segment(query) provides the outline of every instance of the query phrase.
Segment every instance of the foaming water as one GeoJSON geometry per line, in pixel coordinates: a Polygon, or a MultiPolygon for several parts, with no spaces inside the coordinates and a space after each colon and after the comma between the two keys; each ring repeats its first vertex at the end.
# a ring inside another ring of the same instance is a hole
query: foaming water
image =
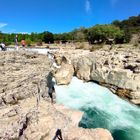
{"type": "MultiPolygon", "coordinates": [[[[48,52],[49,50],[50,52],[50,49],[44,48],[24,48],[24,50],[32,52],[38,52],[40,54],[47,54],[48,52]]],[[[15,51],[17,49],[13,48],[7,48],[7,51],[15,51]]],[[[19,49],[19,51],[20,51],[20,50],[19,49]]]]}
{"type": "Polygon", "coordinates": [[[140,138],[140,110],[138,106],[133,105],[126,101],[121,99],[117,96],[111,93],[108,89],[91,82],[85,83],[83,81],[79,80],[75,77],[74,77],[71,82],[68,86],[55,86],[57,98],[57,102],[63,104],[68,107],[84,111],[84,115],[80,123],[79,124],[80,127],[89,128],[99,128],[97,127],[105,128],[111,131],[112,134],[115,140],[139,140],[140,138]]]}

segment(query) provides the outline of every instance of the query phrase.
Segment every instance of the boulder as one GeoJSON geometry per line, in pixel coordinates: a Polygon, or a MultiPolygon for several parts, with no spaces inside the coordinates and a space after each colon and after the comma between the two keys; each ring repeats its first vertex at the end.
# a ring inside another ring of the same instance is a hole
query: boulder
{"type": "Polygon", "coordinates": [[[70,64],[66,64],[64,63],[60,66],[62,67],[58,69],[54,72],[56,73],[53,73],[53,75],[56,81],[57,85],[68,85],[71,81],[74,74],[74,70],[72,65],[70,64]]]}
{"type": "Polygon", "coordinates": [[[59,66],[60,64],[61,66],[62,61],[62,57],[59,53],[55,53],[54,56],[55,63],[59,66]]]}
{"type": "Polygon", "coordinates": [[[133,72],[129,70],[117,69],[113,69],[115,70],[111,70],[108,74],[108,75],[105,80],[106,83],[114,85],[120,88],[126,89],[135,90],[137,89],[137,85],[133,79],[132,80],[133,72]]]}
{"type": "Polygon", "coordinates": [[[111,136],[109,131],[101,128],[93,129],[87,129],[85,130],[81,128],[81,129],[70,130],[68,133],[68,137],[67,135],[66,140],[113,140],[112,136],[111,136]]]}
{"type": "Polygon", "coordinates": [[[75,73],[78,78],[82,80],[89,81],[90,79],[90,75],[92,64],[93,62],[89,59],[91,58],[86,57],[82,58],[82,57],[77,60],[80,60],[76,62],[78,63],[73,63],[74,69],[75,69],[75,73]]]}

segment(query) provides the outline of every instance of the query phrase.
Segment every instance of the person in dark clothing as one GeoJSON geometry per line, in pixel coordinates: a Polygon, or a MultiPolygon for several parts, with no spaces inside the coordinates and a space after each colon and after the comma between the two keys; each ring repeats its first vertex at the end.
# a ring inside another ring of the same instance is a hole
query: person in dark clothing
{"type": "Polygon", "coordinates": [[[53,104],[53,93],[55,93],[55,89],[54,86],[50,86],[52,87],[49,87],[49,89],[48,93],[51,99],[51,103],[53,104]]]}
{"type": "Polygon", "coordinates": [[[57,129],[56,133],[55,134],[55,138],[54,136],[53,140],[59,139],[57,140],[63,140],[62,136],[61,129],[57,129]]]}

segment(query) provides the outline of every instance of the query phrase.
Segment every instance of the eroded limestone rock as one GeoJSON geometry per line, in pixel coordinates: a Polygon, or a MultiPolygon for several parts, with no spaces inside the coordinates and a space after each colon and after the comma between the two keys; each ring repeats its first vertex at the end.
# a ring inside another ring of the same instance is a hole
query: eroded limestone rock
{"type": "Polygon", "coordinates": [[[79,59],[76,58],[76,64],[74,60],[73,62],[75,70],[75,73],[78,78],[88,81],[89,80],[97,81],[98,83],[103,84],[110,88],[112,86],[116,90],[114,90],[116,94],[121,95],[123,95],[120,97],[124,97],[136,104],[139,104],[140,96],[139,94],[140,90],[140,83],[139,79],[140,75],[139,70],[140,64],[138,60],[140,60],[140,58],[139,54],[140,50],[138,49],[131,49],[131,48],[128,50],[124,48],[122,49],[123,48],[119,49],[115,49],[110,51],[102,50],[96,51],[91,54],[84,56],[79,57],[79,59]],[[88,63],[85,63],[86,60],[88,60],[88,63]],[[137,95],[137,96],[134,95],[138,94],[137,95]]]}
{"type": "MultiPolygon", "coordinates": [[[[74,69],[72,64],[69,64],[66,58],[67,57],[62,56],[60,57],[59,55],[59,57],[61,60],[61,67],[59,68],[57,68],[52,72],[58,86],[59,85],[68,85],[71,81],[72,78],[74,74],[74,69]]],[[[57,59],[58,59],[56,55],[55,58],[56,63],[57,63],[57,59]]]]}
{"type": "MultiPolygon", "coordinates": [[[[57,104],[52,105],[48,96],[48,92],[49,80],[51,80],[50,67],[50,63],[47,56],[29,52],[0,52],[0,61],[1,59],[0,65],[0,103],[0,139],[3,140],[17,139],[30,140],[40,140],[42,139],[47,140],[51,140],[54,138],[57,128],[61,129],[63,138],[65,140],[75,140],[73,139],[82,140],[111,140],[113,139],[110,132],[104,129],[88,129],[78,128],[78,123],[82,117],[83,113],[79,111],[69,109],[57,104]]],[[[62,67],[66,68],[69,66],[66,64],[62,67]]],[[[71,65],[69,70],[74,70],[71,65]]]]}
{"type": "MultiPolygon", "coordinates": [[[[131,101],[136,104],[140,104],[140,80],[139,82],[140,76],[140,72],[139,74],[140,66],[140,57],[139,52],[140,54],[140,49],[138,48],[131,48],[131,46],[128,46],[122,47],[114,48],[111,50],[106,49],[102,49],[92,52],[88,52],[83,50],[83,52],[75,50],[73,51],[63,53],[65,51],[59,52],[59,55],[64,55],[67,57],[72,64],[74,68],[74,74],[80,79],[87,81],[95,81],[102,85],[104,85],[109,88],[115,93],[122,97],[129,99],[131,101]]],[[[60,70],[59,73],[61,73],[60,70]]]]}

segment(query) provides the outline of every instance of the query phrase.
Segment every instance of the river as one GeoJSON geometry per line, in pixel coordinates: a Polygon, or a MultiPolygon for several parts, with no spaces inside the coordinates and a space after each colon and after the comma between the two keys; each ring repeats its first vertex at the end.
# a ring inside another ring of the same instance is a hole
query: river
{"type": "Polygon", "coordinates": [[[55,85],[56,92],[57,102],[71,108],[83,111],[84,113],[83,117],[79,124],[80,127],[89,128],[105,128],[109,130],[112,134],[115,140],[140,140],[140,108],[120,98],[112,93],[111,92],[111,91],[106,88],[91,82],[85,83],[81,80],[80,80],[75,77],[74,77],[69,85],[59,86],[55,85]]]}

